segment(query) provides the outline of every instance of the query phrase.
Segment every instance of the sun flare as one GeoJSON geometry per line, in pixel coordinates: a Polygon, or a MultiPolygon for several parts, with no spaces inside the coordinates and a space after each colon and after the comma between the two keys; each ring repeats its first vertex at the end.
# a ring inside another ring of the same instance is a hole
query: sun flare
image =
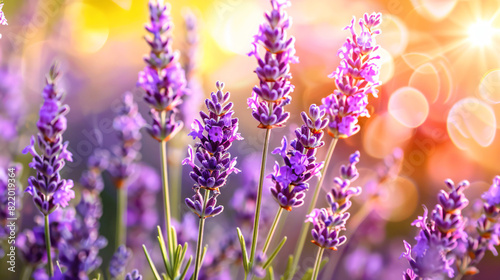
{"type": "Polygon", "coordinates": [[[474,44],[480,46],[485,46],[491,44],[495,31],[490,22],[486,21],[478,21],[470,26],[468,30],[469,40],[474,44]]]}

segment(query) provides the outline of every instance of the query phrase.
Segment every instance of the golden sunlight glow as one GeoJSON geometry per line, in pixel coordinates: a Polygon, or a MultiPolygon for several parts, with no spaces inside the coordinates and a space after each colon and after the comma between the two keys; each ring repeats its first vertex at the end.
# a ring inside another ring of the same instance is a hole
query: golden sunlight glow
{"type": "Polygon", "coordinates": [[[468,31],[469,39],[473,44],[480,46],[485,46],[491,43],[495,30],[491,25],[491,23],[487,21],[480,21],[475,23],[470,26],[468,31]]]}

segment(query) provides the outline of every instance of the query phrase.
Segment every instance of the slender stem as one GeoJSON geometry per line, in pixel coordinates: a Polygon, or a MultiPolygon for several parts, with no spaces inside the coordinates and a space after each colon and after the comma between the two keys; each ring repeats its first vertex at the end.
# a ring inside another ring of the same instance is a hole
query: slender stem
{"type": "Polygon", "coordinates": [[[317,254],[315,264],[313,270],[313,272],[311,280],[317,280],[318,274],[319,274],[320,266],[324,249],[323,247],[320,247],[317,254]]]}
{"type": "Polygon", "coordinates": [[[249,262],[250,264],[250,270],[253,266],[256,251],[258,236],[259,223],[260,215],[263,186],[263,181],[264,181],[267,156],[268,152],[269,142],[271,130],[269,127],[266,131],[266,133],[263,150],[262,157],[260,176],[256,201],[256,205],[254,219],[251,254],[249,262]]]}
{"type": "MultiPolygon", "coordinates": [[[[165,213],[165,224],[167,236],[167,240],[169,247],[168,247],[170,252],[173,252],[173,248],[172,241],[170,237],[171,219],[170,205],[169,194],[168,180],[167,165],[167,146],[165,140],[160,143],[161,156],[162,174],[162,181],[164,201],[165,213]]],[[[162,127],[163,127],[166,121],[166,111],[162,111],[160,115],[162,127]]]]}
{"type": "Polygon", "coordinates": [[[264,246],[262,251],[264,255],[265,255],[267,251],[274,234],[280,219],[283,209],[284,208],[280,207],[279,208],[276,214],[275,218],[268,235],[264,246]]]}
{"type": "Polygon", "coordinates": [[[175,174],[170,178],[172,189],[171,187],[172,193],[172,217],[173,217],[179,221],[180,221],[180,206],[179,201],[181,201],[181,187],[182,173],[181,175],[182,169],[180,164],[179,164],[182,160],[175,156],[174,160],[176,161],[174,163],[170,165],[170,170],[171,174],[175,174]]]}
{"type": "Polygon", "coordinates": [[[31,276],[32,272],[32,266],[28,265],[26,265],[23,270],[21,279],[24,280],[29,280],[31,276]]]}
{"type": "Polygon", "coordinates": [[[127,188],[123,185],[117,189],[118,200],[117,205],[116,231],[115,234],[115,250],[122,244],[126,244],[126,224],[125,224],[127,212],[126,213],[127,205],[127,188]]]}
{"type": "Polygon", "coordinates": [[[50,277],[53,277],[54,276],[52,259],[51,254],[51,246],[50,235],[50,231],[49,226],[50,228],[49,220],[49,216],[47,215],[45,215],[45,241],[46,245],[47,259],[48,273],[50,277]]]}
{"type": "MultiPolygon", "coordinates": [[[[311,213],[315,206],[318,198],[319,192],[323,183],[325,176],[327,170],[330,162],[337,143],[339,138],[333,138],[331,142],[325,159],[324,164],[320,172],[321,177],[318,182],[314,191],[313,197],[310,204],[308,209],[307,214],[311,213]]],[[[298,263],[303,250],[308,232],[309,227],[309,223],[303,223],[302,227],[296,247],[293,259],[293,263],[292,268],[297,269],[298,263]]],[[[293,272],[289,274],[289,280],[292,278],[295,273],[293,272]]]]}
{"type": "Polygon", "coordinates": [[[194,280],[198,280],[199,272],[201,265],[202,250],[203,236],[205,220],[205,216],[204,215],[209,196],[210,192],[210,190],[205,190],[204,199],[203,210],[201,218],[200,216],[199,227],[196,257],[195,263],[194,274],[194,280]]]}
{"type": "Polygon", "coordinates": [[[332,275],[331,279],[335,279],[335,275],[337,274],[339,266],[342,263],[343,259],[346,255],[351,244],[352,237],[356,234],[358,228],[361,224],[371,212],[372,208],[372,198],[363,204],[362,208],[349,220],[348,224],[348,228],[351,234],[348,238],[346,243],[341,248],[338,254],[339,256],[336,261],[334,265],[328,267],[326,272],[325,270],[325,275],[332,275]],[[327,272],[329,269],[333,269],[331,273],[327,272]]]}

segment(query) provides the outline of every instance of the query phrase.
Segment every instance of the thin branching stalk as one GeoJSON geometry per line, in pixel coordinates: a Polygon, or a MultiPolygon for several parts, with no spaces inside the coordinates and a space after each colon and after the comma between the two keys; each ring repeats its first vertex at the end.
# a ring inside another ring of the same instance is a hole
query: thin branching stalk
{"type": "Polygon", "coordinates": [[[279,207],[272,225],[270,229],[263,248],[263,254],[265,255],[268,249],[272,239],[275,232],[281,216],[283,211],[283,207],[279,207]]]}
{"type": "Polygon", "coordinates": [[[319,274],[320,266],[322,258],[324,252],[324,248],[320,247],[317,254],[315,264],[313,270],[313,272],[311,280],[317,280],[318,274],[319,274]]]}
{"type": "Polygon", "coordinates": [[[117,189],[117,194],[118,198],[117,203],[117,217],[116,221],[115,244],[115,249],[117,249],[121,244],[125,244],[126,240],[126,219],[127,211],[126,213],[127,205],[127,189],[125,186],[121,186],[121,187],[117,189]]]}
{"type": "Polygon", "coordinates": [[[265,175],[266,163],[269,145],[269,141],[271,132],[270,128],[266,129],[266,133],[263,150],[262,157],[260,176],[256,201],[256,206],[255,210],[253,230],[252,241],[252,245],[249,263],[250,263],[250,270],[253,266],[255,256],[257,244],[260,215],[263,186],[263,183],[265,175]]]}
{"type": "MultiPolygon", "coordinates": [[[[331,142],[325,159],[324,164],[320,172],[321,176],[317,184],[310,204],[308,209],[307,214],[311,213],[315,207],[319,194],[322,185],[325,177],[325,174],[328,168],[330,162],[337,143],[339,138],[334,137],[331,142]]],[[[296,270],[304,247],[306,238],[308,234],[309,227],[309,223],[303,223],[302,227],[296,247],[294,254],[292,268],[296,270]]],[[[289,280],[293,277],[294,273],[290,273],[288,280],[289,280]]]]}
{"type": "Polygon", "coordinates": [[[204,201],[202,215],[200,218],[199,225],[199,229],[197,245],[196,259],[195,262],[194,275],[193,279],[198,280],[200,267],[201,267],[202,251],[203,236],[205,220],[205,215],[204,215],[206,208],[206,207],[210,193],[210,190],[205,190],[204,197],[204,201]]]}
{"type": "Polygon", "coordinates": [[[54,276],[52,259],[51,254],[51,249],[50,230],[49,215],[44,215],[45,219],[45,238],[47,257],[47,261],[48,273],[50,277],[53,277],[54,276]]]}
{"type": "MultiPolygon", "coordinates": [[[[171,214],[170,210],[169,189],[168,183],[167,160],[167,149],[166,140],[162,140],[160,144],[161,155],[162,175],[162,186],[164,199],[165,215],[165,229],[168,234],[171,227],[171,214]]],[[[162,111],[160,115],[161,119],[161,124],[163,128],[166,121],[166,117],[167,111],[162,111]]],[[[167,234],[167,240],[169,251],[173,253],[173,247],[170,236],[171,235],[167,234]]]]}

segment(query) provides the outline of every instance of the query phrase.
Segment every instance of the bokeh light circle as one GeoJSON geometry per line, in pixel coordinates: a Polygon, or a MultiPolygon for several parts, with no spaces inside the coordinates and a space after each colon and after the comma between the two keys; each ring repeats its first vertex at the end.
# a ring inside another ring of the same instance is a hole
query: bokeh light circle
{"type": "Polygon", "coordinates": [[[399,176],[398,177],[383,184],[379,185],[380,194],[377,205],[375,209],[380,216],[386,220],[395,222],[404,220],[413,214],[417,206],[418,200],[418,192],[417,187],[413,181],[405,177],[399,176]]]}
{"type": "Polygon", "coordinates": [[[69,4],[65,11],[65,21],[67,24],[67,34],[71,34],[69,40],[70,44],[69,49],[82,53],[94,53],[100,50],[107,41],[109,33],[109,26],[108,17],[99,9],[91,5],[78,2],[69,4]]]}
{"type": "Polygon", "coordinates": [[[484,76],[481,81],[479,87],[479,92],[481,97],[485,100],[491,103],[495,104],[500,103],[500,68],[495,70],[491,71],[484,76]]]}
{"type": "Polygon", "coordinates": [[[493,110],[489,104],[476,98],[466,98],[455,103],[448,114],[447,125],[448,134],[455,145],[461,149],[468,150],[474,142],[482,147],[490,146],[495,137],[496,131],[496,118],[493,110]]]}
{"type": "Polygon", "coordinates": [[[395,68],[394,61],[393,57],[392,56],[388,51],[383,48],[379,48],[373,53],[376,55],[380,56],[380,59],[373,60],[380,68],[379,81],[383,84],[390,80],[394,75],[395,68]]]}
{"type": "Polygon", "coordinates": [[[389,99],[388,107],[388,111],[391,116],[402,124],[407,127],[414,128],[420,126],[426,119],[429,113],[429,105],[424,95],[417,89],[410,87],[402,87],[394,92],[389,99]]]}
{"type": "Polygon", "coordinates": [[[418,67],[412,74],[409,81],[409,86],[416,89],[422,93],[427,99],[428,103],[434,103],[438,99],[440,90],[440,80],[438,72],[436,68],[432,63],[425,63],[418,67]]]}
{"type": "Polygon", "coordinates": [[[402,54],[405,50],[408,44],[409,38],[409,34],[408,29],[402,20],[395,16],[390,14],[383,14],[383,19],[381,28],[383,31],[376,39],[380,46],[387,50],[392,56],[397,56],[402,54]]]}
{"type": "Polygon", "coordinates": [[[372,118],[363,129],[363,146],[366,152],[371,156],[377,158],[383,158],[391,154],[396,147],[401,147],[412,135],[413,129],[403,125],[388,113],[383,113],[372,118]]]}

